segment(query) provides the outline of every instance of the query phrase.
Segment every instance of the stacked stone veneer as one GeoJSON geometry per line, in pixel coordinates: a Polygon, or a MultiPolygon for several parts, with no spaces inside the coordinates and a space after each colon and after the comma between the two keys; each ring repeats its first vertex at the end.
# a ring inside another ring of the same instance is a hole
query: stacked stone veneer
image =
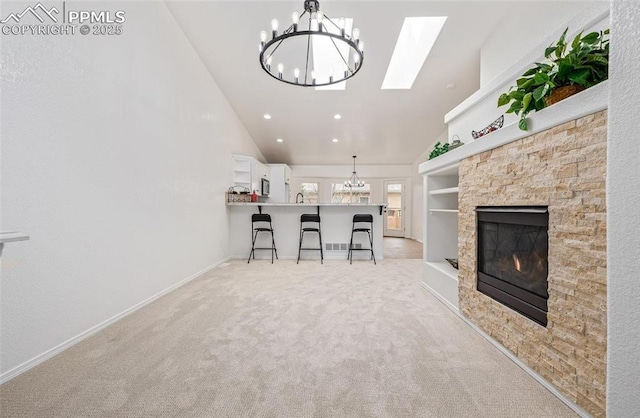
{"type": "Polygon", "coordinates": [[[477,325],[590,414],[601,417],[605,414],[606,352],[606,199],[605,192],[607,113],[602,111],[553,128],[463,160],[459,170],[459,304],[462,314],[477,325]],[[476,264],[477,244],[475,207],[480,206],[512,206],[544,205],[549,207],[549,226],[548,327],[543,327],[476,290],[476,264]]]}

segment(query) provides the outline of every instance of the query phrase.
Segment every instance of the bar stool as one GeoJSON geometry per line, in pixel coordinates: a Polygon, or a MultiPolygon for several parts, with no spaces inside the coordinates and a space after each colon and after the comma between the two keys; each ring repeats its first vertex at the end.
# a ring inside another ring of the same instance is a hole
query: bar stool
{"type": "Polygon", "coordinates": [[[302,214],[300,220],[300,230],[299,249],[297,263],[298,264],[300,260],[300,256],[301,250],[319,250],[321,257],[321,264],[323,264],[323,250],[320,223],[320,216],[315,214],[302,214]],[[319,248],[302,248],[303,237],[305,232],[318,232],[319,244],[320,244],[319,248]],[[317,223],[317,227],[305,227],[304,225],[310,223],[317,223]]]}
{"type": "Polygon", "coordinates": [[[275,252],[275,258],[278,259],[277,250],[275,246],[274,235],[271,219],[271,216],[268,214],[253,214],[251,220],[252,218],[252,248],[249,256],[248,263],[249,263],[252,257],[255,261],[255,250],[271,250],[271,261],[273,265],[274,254],[275,252]],[[271,234],[272,243],[272,247],[255,247],[255,243],[259,232],[267,232],[271,234]],[[257,222],[258,226],[254,226],[257,222]],[[268,228],[265,224],[268,223],[268,228]]]}
{"type": "Polygon", "coordinates": [[[355,214],[353,218],[351,238],[349,245],[348,259],[350,260],[350,264],[352,264],[353,251],[371,251],[371,258],[374,262],[376,264],[375,256],[373,250],[373,241],[372,237],[373,233],[373,215],[369,214],[355,214]],[[370,248],[353,248],[353,241],[354,233],[367,233],[369,238],[370,248]],[[358,226],[355,224],[369,224],[370,226],[358,226]]]}

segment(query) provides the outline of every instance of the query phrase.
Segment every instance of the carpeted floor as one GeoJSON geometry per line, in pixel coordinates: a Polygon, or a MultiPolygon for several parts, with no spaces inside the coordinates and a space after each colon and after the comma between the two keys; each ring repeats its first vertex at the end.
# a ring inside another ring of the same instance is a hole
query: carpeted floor
{"type": "Polygon", "coordinates": [[[137,416],[242,417],[574,417],[573,412],[420,287],[421,260],[384,260],[376,266],[370,262],[325,261],[324,265],[314,261],[300,262],[281,260],[275,262],[234,262],[190,283],[0,387],[0,416],[5,417],[137,416]]]}

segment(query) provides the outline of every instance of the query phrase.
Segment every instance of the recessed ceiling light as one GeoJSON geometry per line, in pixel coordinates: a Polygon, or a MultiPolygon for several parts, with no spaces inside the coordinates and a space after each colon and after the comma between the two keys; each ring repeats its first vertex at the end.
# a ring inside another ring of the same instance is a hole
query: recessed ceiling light
{"type": "Polygon", "coordinates": [[[265,114],[264,117],[264,119],[270,120],[272,118],[270,114],[265,114]]]}
{"type": "Polygon", "coordinates": [[[340,141],[336,138],[335,138],[331,140],[333,141],[331,142],[336,143],[340,141]]]}
{"type": "Polygon", "coordinates": [[[381,89],[410,89],[414,82],[447,19],[446,15],[439,17],[409,17],[405,18],[398,38],[381,89]]]}
{"type": "Polygon", "coordinates": [[[457,87],[455,83],[450,83],[446,85],[446,89],[450,89],[448,90],[455,89],[457,87]]]}
{"type": "Polygon", "coordinates": [[[341,119],[341,115],[339,114],[335,114],[334,117],[334,119],[338,120],[341,119]]]}
{"type": "Polygon", "coordinates": [[[277,141],[276,142],[280,143],[284,142],[284,140],[280,138],[279,138],[275,140],[277,141]]]}

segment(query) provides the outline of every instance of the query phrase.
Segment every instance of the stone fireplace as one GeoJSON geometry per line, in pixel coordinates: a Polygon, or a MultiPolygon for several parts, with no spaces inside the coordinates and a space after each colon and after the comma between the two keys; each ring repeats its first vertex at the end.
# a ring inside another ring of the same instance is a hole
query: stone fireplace
{"type": "Polygon", "coordinates": [[[604,416],[606,403],[606,198],[605,194],[607,111],[600,111],[464,159],[460,162],[458,207],[459,307],[461,313],[559,390],[563,395],[594,416],[604,416]],[[531,211],[548,218],[548,225],[527,221],[523,227],[497,221],[508,207],[512,219],[533,206],[531,211]],[[495,296],[500,293],[509,295],[505,299],[527,299],[522,292],[534,295],[526,304],[509,304],[495,296]]]}
{"type": "Polygon", "coordinates": [[[548,273],[548,209],[544,207],[478,207],[476,211],[478,224],[477,231],[478,240],[477,271],[477,290],[545,327],[547,325],[548,273]]]}

